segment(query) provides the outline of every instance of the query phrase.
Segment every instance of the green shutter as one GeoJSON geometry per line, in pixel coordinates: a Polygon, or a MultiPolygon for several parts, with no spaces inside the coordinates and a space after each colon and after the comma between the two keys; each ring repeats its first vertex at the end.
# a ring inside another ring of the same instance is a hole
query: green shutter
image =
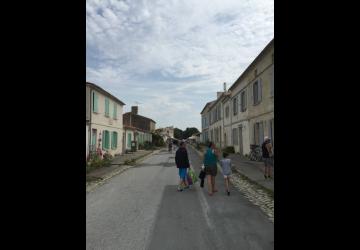
{"type": "Polygon", "coordinates": [[[128,148],[131,148],[131,133],[128,133],[128,142],[127,140],[128,144],[128,148]]]}
{"type": "Polygon", "coordinates": [[[118,104],[114,103],[113,116],[114,119],[117,119],[117,105],[118,104]]]}
{"type": "Polygon", "coordinates": [[[105,147],[105,131],[103,131],[102,138],[102,148],[104,151],[105,147]]]}
{"type": "Polygon", "coordinates": [[[105,98],[105,115],[108,116],[109,116],[109,99],[107,98],[105,98]]]}
{"type": "Polygon", "coordinates": [[[109,149],[110,147],[110,136],[109,131],[106,131],[106,148],[109,149]]]}
{"type": "Polygon", "coordinates": [[[114,149],[118,148],[117,147],[117,143],[118,138],[117,134],[118,136],[117,132],[114,132],[114,149]]]}
{"type": "Polygon", "coordinates": [[[96,92],[94,90],[93,92],[93,112],[98,112],[98,96],[96,92]]]}
{"type": "Polygon", "coordinates": [[[112,132],[111,137],[111,149],[116,149],[117,147],[117,132],[112,132]]]}

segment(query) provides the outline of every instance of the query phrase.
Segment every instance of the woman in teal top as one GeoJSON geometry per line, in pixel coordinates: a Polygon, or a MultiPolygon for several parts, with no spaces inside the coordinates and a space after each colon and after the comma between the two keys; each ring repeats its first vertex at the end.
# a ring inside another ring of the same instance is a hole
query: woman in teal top
{"type": "Polygon", "coordinates": [[[218,150],[217,152],[217,150],[214,143],[210,142],[208,148],[205,153],[203,163],[205,167],[205,172],[207,176],[208,188],[209,195],[212,196],[214,192],[216,192],[219,190],[215,189],[215,179],[217,172],[218,150]]]}

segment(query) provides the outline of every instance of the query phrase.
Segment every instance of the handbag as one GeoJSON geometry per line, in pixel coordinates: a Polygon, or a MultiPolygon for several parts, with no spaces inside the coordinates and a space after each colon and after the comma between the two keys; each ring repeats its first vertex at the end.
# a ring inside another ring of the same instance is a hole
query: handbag
{"type": "Polygon", "coordinates": [[[199,179],[204,179],[206,175],[205,171],[203,170],[201,170],[199,174],[199,179]]]}
{"type": "Polygon", "coordinates": [[[196,183],[198,180],[196,175],[193,169],[191,168],[189,168],[188,174],[191,178],[193,183],[196,183]]]}

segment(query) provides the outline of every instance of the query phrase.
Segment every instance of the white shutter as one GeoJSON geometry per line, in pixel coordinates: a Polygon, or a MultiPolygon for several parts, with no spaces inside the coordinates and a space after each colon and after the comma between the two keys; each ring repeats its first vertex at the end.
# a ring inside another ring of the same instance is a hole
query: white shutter
{"type": "Polygon", "coordinates": [[[243,99],[242,92],[240,92],[239,97],[239,110],[241,113],[243,109],[242,104],[243,101],[241,100],[243,99]]]}
{"type": "Polygon", "coordinates": [[[249,87],[249,95],[250,103],[253,104],[254,104],[253,88],[253,84],[250,84],[249,87]]]}
{"type": "Polygon", "coordinates": [[[247,91],[248,90],[244,89],[244,93],[245,91],[244,96],[244,110],[248,109],[247,108],[247,98],[248,100],[247,95],[247,91]]]}
{"type": "Polygon", "coordinates": [[[264,129],[263,122],[260,122],[259,125],[259,144],[261,145],[263,143],[264,139],[264,129]]]}
{"type": "Polygon", "coordinates": [[[262,81],[259,77],[258,84],[258,101],[261,102],[262,100],[262,81]]]}

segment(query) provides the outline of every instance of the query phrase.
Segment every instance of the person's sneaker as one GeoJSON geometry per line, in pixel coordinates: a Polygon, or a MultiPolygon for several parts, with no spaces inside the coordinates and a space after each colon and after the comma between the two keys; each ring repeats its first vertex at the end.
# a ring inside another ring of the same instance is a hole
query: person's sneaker
{"type": "Polygon", "coordinates": [[[227,195],[230,196],[230,192],[228,190],[227,195]]]}
{"type": "Polygon", "coordinates": [[[266,180],[268,178],[265,174],[264,176],[266,180]]]}
{"type": "Polygon", "coordinates": [[[183,190],[183,189],[179,187],[178,186],[177,191],[182,192],[183,190]]]}

